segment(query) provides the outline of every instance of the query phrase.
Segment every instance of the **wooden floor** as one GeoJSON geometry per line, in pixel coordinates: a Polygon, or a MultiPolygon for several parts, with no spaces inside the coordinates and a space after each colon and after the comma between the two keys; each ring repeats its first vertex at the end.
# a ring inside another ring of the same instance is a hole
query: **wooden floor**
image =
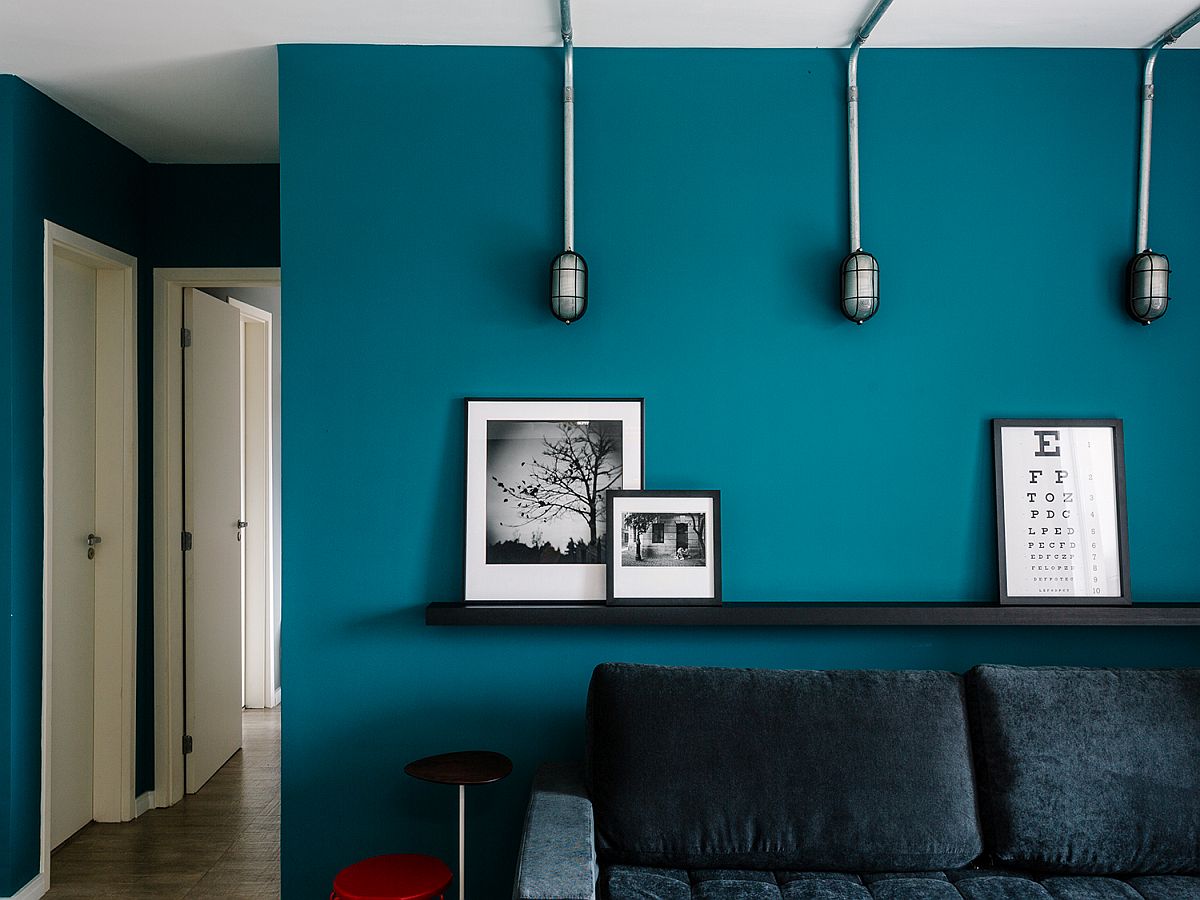
{"type": "Polygon", "coordinates": [[[134,821],[122,824],[91,823],[63,844],[51,857],[51,889],[45,897],[61,900],[80,898],[143,898],[203,900],[268,900],[279,897],[280,755],[280,711],[275,710],[247,710],[243,717],[243,748],[202,789],[170,808],[150,810],[134,821]]]}

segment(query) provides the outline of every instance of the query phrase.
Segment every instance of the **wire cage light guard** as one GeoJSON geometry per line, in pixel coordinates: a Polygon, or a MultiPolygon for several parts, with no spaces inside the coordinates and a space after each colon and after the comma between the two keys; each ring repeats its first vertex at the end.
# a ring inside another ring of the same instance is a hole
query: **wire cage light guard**
{"type": "Polygon", "coordinates": [[[1132,317],[1143,324],[1148,325],[1165,314],[1169,303],[1169,262],[1166,256],[1146,249],[1134,256],[1129,265],[1129,311],[1132,317]]]}
{"type": "Polygon", "coordinates": [[[845,257],[841,265],[842,281],[841,311],[845,317],[860,325],[877,312],[879,303],[879,263],[873,255],[860,249],[845,257]]]}
{"type": "Polygon", "coordinates": [[[569,324],[583,316],[587,308],[587,263],[581,255],[571,250],[566,250],[554,258],[551,269],[551,294],[550,303],[553,314],[565,324],[569,324]]]}

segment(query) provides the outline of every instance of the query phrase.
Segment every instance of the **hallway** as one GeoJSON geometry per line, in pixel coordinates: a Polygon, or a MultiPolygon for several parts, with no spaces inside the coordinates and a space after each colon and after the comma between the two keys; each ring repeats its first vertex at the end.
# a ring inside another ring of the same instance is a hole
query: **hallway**
{"type": "Polygon", "coordinates": [[[64,843],[51,858],[51,890],[44,896],[58,900],[116,897],[203,900],[268,900],[279,897],[280,743],[280,707],[270,710],[246,710],[243,714],[243,748],[196,794],[187,796],[172,808],[151,810],[132,822],[120,824],[91,823],[64,843]]]}

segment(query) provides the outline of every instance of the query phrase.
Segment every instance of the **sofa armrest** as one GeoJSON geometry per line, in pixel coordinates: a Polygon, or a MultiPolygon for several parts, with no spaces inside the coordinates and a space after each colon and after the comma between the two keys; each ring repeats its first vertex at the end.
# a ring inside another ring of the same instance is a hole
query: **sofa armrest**
{"type": "Polygon", "coordinates": [[[582,768],[579,764],[548,763],[541,766],[535,776],[522,839],[513,894],[514,900],[595,900],[598,874],[594,840],[592,805],[584,786],[582,768]]]}

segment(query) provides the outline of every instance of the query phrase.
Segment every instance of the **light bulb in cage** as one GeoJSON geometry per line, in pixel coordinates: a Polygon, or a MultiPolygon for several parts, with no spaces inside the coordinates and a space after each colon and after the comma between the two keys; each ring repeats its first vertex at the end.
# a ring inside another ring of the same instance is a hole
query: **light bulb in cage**
{"type": "Polygon", "coordinates": [[[1146,326],[1163,316],[1167,310],[1170,298],[1168,293],[1170,269],[1167,257],[1147,249],[1139,253],[1129,262],[1129,288],[1128,309],[1131,316],[1146,326]]]}
{"type": "Polygon", "coordinates": [[[846,256],[841,265],[842,281],[841,310],[844,316],[860,325],[877,312],[879,303],[879,267],[876,258],[868,252],[859,249],[846,256]]]}
{"type": "Polygon", "coordinates": [[[572,250],[567,250],[556,256],[552,264],[550,306],[553,313],[558,319],[566,324],[570,324],[584,315],[587,308],[587,266],[583,257],[572,250]]]}

